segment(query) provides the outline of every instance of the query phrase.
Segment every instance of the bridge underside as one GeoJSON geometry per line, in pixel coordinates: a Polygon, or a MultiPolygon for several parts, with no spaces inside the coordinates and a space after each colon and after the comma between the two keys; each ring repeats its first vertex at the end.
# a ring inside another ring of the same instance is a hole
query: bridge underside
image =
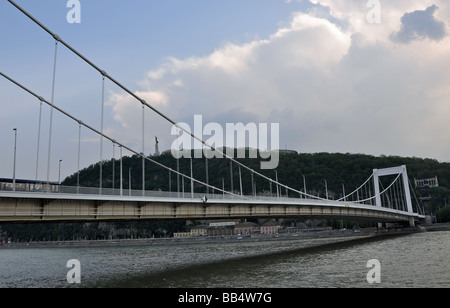
{"type": "Polygon", "coordinates": [[[329,204],[300,204],[300,202],[281,202],[277,204],[268,204],[264,202],[253,201],[244,203],[237,200],[211,200],[207,203],[191,200],[141,200],[137,198],[130,200],[75,199],[65,198],[40,198],[18,197],[12,198],[0,196],[0,223],[34,223],[67,222],[112,221],[117,221],[183,219],[214,219],[237,218],[320,218],[341,219],[357,221],[396,222],[411,223],[412,219],[418,219],[392,211],[381,211],[375,207],[363,206],[352,204],[341,206],[329,204]]]}

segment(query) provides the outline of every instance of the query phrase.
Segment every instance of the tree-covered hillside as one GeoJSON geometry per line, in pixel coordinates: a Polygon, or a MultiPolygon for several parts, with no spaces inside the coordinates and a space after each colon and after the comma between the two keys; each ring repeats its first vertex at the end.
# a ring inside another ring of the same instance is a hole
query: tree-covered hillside
{"type": "MultiPolygon", "coordinates": [[[[403,165],[407,166],[409,179],[414,187],[414,178],[420,179],[425,178],[438,177],[440,187],[419,190],[415,190],[417,198],[426,197],[432,197],[427,203],[427,212],[434,213],[445,206],[447,198],[450,205],[450,164],[431,159],[411,158],[392,156],[384,156],[378,157],[360,154],[319,153],[313,154],[280,154],[280,162],[277,171],[279,182],[303,191],[303,176],[306,181],[306,187],[309,194],[325,196],[325,179],[327,183],[330,198],[342,198],[342,183],[346,188],[347,192],[352,191],[359,186],[372,174],[373,170],[403,165]]],[[[232,165],[233,178],[231,182],[231,170],[229,160],[214,158],[208,161],[208,176],[210,185],[220,188],[225,184],[225,190],[230,191],[233,182],[233,191],[239,194],[239,170],[236,164],[232,165]]],[[[177,175],[150,162],[145,161],[145,189],[150,190],[177,191],[177,175]]],[[[132,189],[137,190],[142,189],[142,158],[137,156],[123,158],[123,189],[129,189],[129,176],[131,168],[131,177],[132,189]]],[[[120,160],[103,161],[102,168],[103,179],[102,184],[103,188],[120,188],[120,160]]],[[[80,187],[99,187],[100,177],[100,164],[96,164],[80,171],[80,187]]],[[[206,158],[193,159],[193,173],[195,178],[206,183],[206,158]]],[[[268,177],[275,179],[275,170],[260,170],[260,159],[247,159],[236,159],[268,177]]],[[[177,171],[177,161],[169,152],[152,159],[177,171]]],[[[244,194],[252,194],[251,173],[241,169],[244,194]]],[[[269,192],[271,188],[267,180],[255,176],[255,180],[257,193],[269,192]]],[[[190,175],[190,159],[179,159],[179,171],[186,175],[190,175]]],[[[77,174],[73,174],[62,183],[66,186],[77,186],[77,174]]],[[[207,188],[195,183],[195,193],[205,193],[207,188]]],[[[185,191],[190,192],[190,181],[185,180],[185,191]]],[[[290,197],[296,197],[295,193],[289,192],[290,197]]],[[[180,179],[180,192],[182,183],[180,179]]]]}
{"type": "MultiPolygon", "coordinates": [[[[410,158],[391,156],[378,157],[359,154],[339,154],[319,153],[315,154],[280,154],[280,163],[277,170],[279,182],[302,191],[304,175],[308,194],[325,196],[325,180],[327,181],[329,198],[339,199],[342,195],[342,183],[349,192],[360,186],[372,173],[373,169],[377,169],[406,165],[410,181],[414,187],[414,179],[438,177],[439,187],[435,188],[415,189],[414,192],[418,199],[425,199],[424,207],[427,214],[438,214],[438,221],[450,221],[450,164],[430,159],[410,158]]],[[[24,241],[35,240],[60,240],[152,237],[169,236],[174,232],[184,230],[184,221],[150,221],[146,222],[98,223],[24,225],[0,225],[0,239],[11,239],[24,241]]],[[[150,190],[177,191],[177,176],[151,162],[145,161],[145,189],[150,190]]],[[[222,189],[222,178],[227,191],[231,191],[230,164],[227,159],[210,159],[208,163],[209,184],[222,189]]],[[[123,158],[123,187],[126,191],[129,187],[129,171],[131,167],[132,189],[138,190],[142,189],[142,158],[137,156],[123,158]]],[[[102,162],[103,187],[119,189],[120,185],[120,160],[102,162]]],[[[80,187],[99,187],[100,164],[98,163],[80,171],[80,187]]],[[[198,180],[206,182],[206,167],[205,158],[193,160],[193,174],[198,180]]],[[[239,159],[242,163],[275,180],[275,170],[260,170],[260,161],[256,159],[239,159]]],[[[177,171],[177,162],[169,152],[152,159],[177,171]]],[[[245,194],[252,194],[251,172],[242,170],[243,190],[245,194]]],[[[270,186],[267,180],[255,177],[257,193],[270,192],[270,186]]],[[[190,159],[179,159],[179,169],[182,174],[190,175],[190,159]]],[[[234,192],[239,193],[239,168],[233,164],[233,174],[234,192]]],[[[63,186],[77,186],[77,173],[64,180],[63,186]]],[[[195,193],[205,193],[207,189],[197,184],[195,188],[195,193]]],[[[185,180],[185,191],[190,193],[190,181],[185,180]]],[[[298,197],[292,191],[289,197],[298,197]]],[[[273,194],[277,191],[272,186],[273,194]]]]}

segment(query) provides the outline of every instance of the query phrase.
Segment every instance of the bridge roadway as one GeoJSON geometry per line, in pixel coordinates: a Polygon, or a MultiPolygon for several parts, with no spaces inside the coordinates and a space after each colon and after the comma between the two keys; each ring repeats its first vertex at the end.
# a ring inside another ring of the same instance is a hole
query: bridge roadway
{"type": "Polygon", "coordinates": [[[197,198],[179,198],[177,193],[159,193],[160,196],[141,196],[136,196],[135,190],[130,196],[100,195],[65,193],[12,192],[0,191],[0,223],[28,223],[108,221],[166,219],[213,219],[236,218],[281,218],[285,217],[300,218],[327,218],[360,221],[368,220],[378,222],[401,222],[413,225],[417,221],[425,218],[421,215],[377,206],[348,202],[340,202],[329,200],[260,197],[256,198],[244,198],[218,195],[212,196],[205,202],[202,195],[197,198]]]}

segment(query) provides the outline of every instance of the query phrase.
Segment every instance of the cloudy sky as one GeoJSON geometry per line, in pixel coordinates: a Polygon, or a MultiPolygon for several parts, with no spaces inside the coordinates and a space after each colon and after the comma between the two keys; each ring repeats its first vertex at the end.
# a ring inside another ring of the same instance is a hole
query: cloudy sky
{"type": "MultiPolygon", "coordinates": [[[[450,162],[450,2],[443,0],[302,0],[210,0],[131,1],[81,0],[81,24],[68,24],[66,17],[68,10],[65,0],[16,0],[20,5],[96,64],[149,103],[178,122],[192,123],[194,115],[202,115],[204,123],[280,123],[280,146],[303,152],[341,152],[425,157],[450,162]]],[[[28,86],[50,100],[54,50],[54,40],[38,28],[6,1],[0,3],[0,70],[28,86]]],[[[19,177],[34,177],[36,161],[39,103],[4,80],[0,80],[0,126],[1,156],[0,177],[10,177],[14,136],[12,128],[19,128],[19,177]]],[[[102,83],[100,75],[60,46],[58,53],[55,103],[96,128],[100,128],[102,83]]],[[[141,105],[107,80],[105,84],[105,132],[118,140],[141,151],[141,105]]],[[[63,177],[77,170],[78,125],[55,114],[52,159],[52,178],[57,177],[57,164],[60,158],[64,160],[63,177]]],[[[170,134],[171,126],[149,110],[145,110],[145,153],[154,153],[154,137],[158,136],[161,149],[169,149],[174,139],[170,134]]],[[[82,167],[99,160],[99,138],[86,131],[82,132],[82,167]]],[[[49,109],[44,107],[38,177],[45,178],[47,154],[49,109]]],[[[105,143],[104,158],[112,157],[112,144],[105,143]]]]}

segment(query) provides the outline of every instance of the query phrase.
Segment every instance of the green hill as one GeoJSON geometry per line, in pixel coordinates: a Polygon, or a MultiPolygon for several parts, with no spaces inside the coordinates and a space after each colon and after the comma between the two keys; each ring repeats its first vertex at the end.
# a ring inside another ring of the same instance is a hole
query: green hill
{"type": "MultiPolygon", "coordinates": [[[[306,181],[307,192],[314,195],[325,196],[325,187],[324,183],[326,179],[330,198],[342,198],[342,183],[348,192],[352,191],[363,183],[372,173],[374,169],[386,168],[395,166],[406,165],[410,181],[414,186],[414,178],[420,179],[425,178],[438,177],[440,188],[419,189],[415,191],[417,197],[432,197],[426,204],[428,213],[435,213],[446,204],[446,199],[450,200],[450,163],[441,163],[436,160],[411,157],[385,156],[378,157],[360,154],[321,153],[311,154],[292,154],[280,154],[280,163],[277,170],[279,182],[289,186],[303,191],[303,175],[306,181]]],[[[150,190],[177,191],[177,177],[175,173],[169,175],[169,171],[146,160],[145,167],[145,189],[150,190]]],[[[223,179],[226,191],[231,191],[230,164],[228,160],[215,158],[208,160],[208,175],[210,185],[221,188],[223,179]]],[[[131,168],[132,190],[142,190],[142,158],[137,156],[123,158],[123,189],[129,189],[129,169],[131,168]]],[[[103,161],[103,188],[120,188],[120,160],[113,161],[103,161]]],[[[80,187],[99,187],[100,164],[96,163],[80,171],[80,187]]],[[[205,158],[193,160],[193,173],[195,178],[206,183],[206,165],[205,158]]],[[[275,179],[275,170],[260,170],[260,161],[256,159],[236,159],[265,176],[275,179]]],[[[169,152],[157,157],[152,157],[152,159],[173,169],[177,170],[177,161],[169,152]]],[[[242,169],[243,194],[252,194],[251,177],[251,172],[242,169]]],[[[256,189],[259,194],[263,191],[269,192],[271,188],[267,180],[255,176],[256,189]]],[[[233,173],[233,189],[237,194],[240,189],[239,184],[239,171],[238,166],[234,164],[232,169],[233,173]]],[[[190,159],[179,159],[179,171],[186,175],[190,175],[190,159]]],[[[65,179],[62,185],[67,186],[76,186],[77,180],[77,173],[65,179]]],[[[195,193],[206,193],[206,188],[199,184],[195,184],[195,193]]],[[[185,191],[190,193],[190,181],[185,180],[185,191]]],[[[289,197],[298,197],[295,193],[289,191],[289,197]]],[[[181,192],[181,179],[179,189],[181,192]]]]}
{"type": "MultiPolygon", "coordinates": [[[[308,193],[325,197],[324,180],[327,180],[329,197],[336,199],[342,197],[342,183],[348,192],[352,191],[363,183],[372,173],[373,169],[378,169],[406,165],[410,181],[414,186],[414,179],[438,177],[439,187],[433,188],[415,189],[414,192],[419,199],[425,198],[424,208],[427,214],[437,214],[439,222],[450,221],[450,201],[450,164],[431,159],[411,158],[392,156],[384,156],[378,157],[360,154],[333,154],[327,153],[305,154],[280,154],[280,163],[277,170],[279,182],[303,191],[303,176],[305,176],[308,193]]],[[[148,221],[142,222],[59,224],[16,225],[0,225],[0,240],[9,238],[22,241],[37,240],[99,239],[162,236],[167,236],[184,229],[184,221],[148,221]]],[[[145,165],[145,185],[147,190],[177,191],[177,178],[175,174],[170,175],[167,170],[147,161],[145,165]]],[[[209,184],[221,188],[223,178],[226,191],[231,191],[230,162],[224,159],[212,159],[208,161],[209,184]]],[[[128,189],[128,175],[131,167],[132,189],[142,190],[142,158],[137,156],[123,158],[123,188],[128,189]]],[[[120,160],[102,162],[103,188],[120,188],[120,160]]],[[[96,163],[80,171],[80,187],[99,187],[100,164],[96,163]]],[[[193,174],[198,180],[206,182],[206,164],[204,159],[193,159],[193,174]]],[[[259,170],[260,161],[256,159],[239,159],[239,161],[268,177],[275,179],[275,170],[259,170]]],[[[168,153],[151,159],[177,170],[177,161],[168,153]]],[[[243,186],[244,195],[252,192],[250,172],[242,170],[243,186]]],[[[270,191],[270,186],[267,180],[255,177],[257,192],[270,191]]],[[[179,159],[179,172],[190,175],[190,159],[179,159]]],[[[234,191],[239,192],[239,168],[234,164],[233,172],[234,191]]],[[[63,186],[77,186],[77,173],[64,179],[63,186]]],[[[195,193],[205,193],[206,189],[199,185],[195,185],[195,193]]],[[[185,191],[190,193],[190,181],[185,180],[185,191]]],[[[294,193],[290,193],[290,197],[298,197],[294,193]]],[[[329,220],[329,224],[335,223],[329,220]]]]}

